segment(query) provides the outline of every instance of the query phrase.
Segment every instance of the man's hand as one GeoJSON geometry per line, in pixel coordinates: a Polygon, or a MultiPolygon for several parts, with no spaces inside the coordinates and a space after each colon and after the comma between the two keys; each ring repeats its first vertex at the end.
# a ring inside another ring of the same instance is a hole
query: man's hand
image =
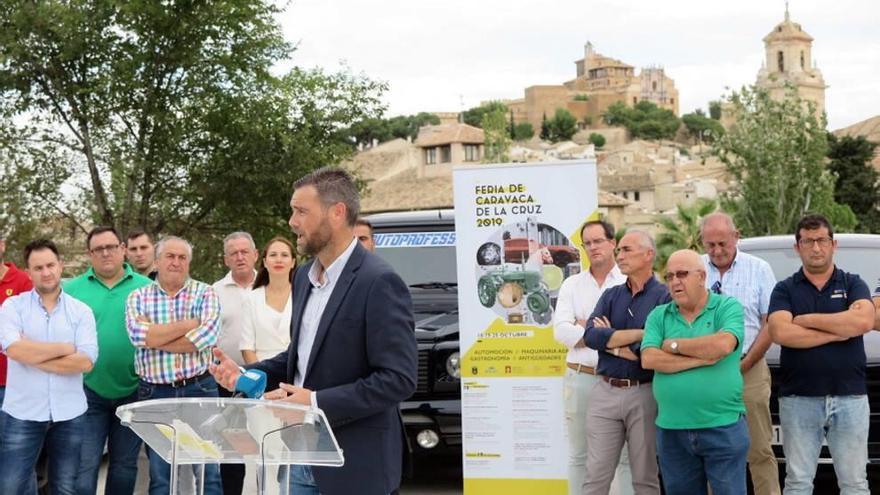
{"type": "Polygon", "coordinates": [[[613,328],[608,317],[603,316],[593,318],[593,323],[594,327],[603,328],[613,328]]]}
{"type": "Polygon", "coordinates": [[[139,314],[135,320],[139,323],[145,324],[149,324],[153,322],[146,316],[141,314],[139,314]]]}
{"type": "Polygon", "coordinates": [[[575,324],[580,327],[585,327],[586,325],[586,320],[584,319],[576,319],[575,324]]]}
{"type": "Polygon", "coordinates": [[[213,363],[209,365],[209,371],[215,379],[215,381],[226,389],[231,392],[235,390],[235,386],[241,372],[237,364],[230,358],[218,347],[214,347],[212,351],[215,359],[213,363]]]}
{"type": "Polygon", "coordinates": [[[279,389],[274,390],[264,394],[264,398],[268,400],[278,400],[307,406],[311,406],[311,395],[312,391],[308,389],[288,384],[281,382],[283,383],[279,383],[279,389]]]}
{"type": "Polygon", "coordinates": [[[625,346],[623,347],[619,347],[617,356],[631,361],[638,361],[639,357],[627,347],[625,346]]]}

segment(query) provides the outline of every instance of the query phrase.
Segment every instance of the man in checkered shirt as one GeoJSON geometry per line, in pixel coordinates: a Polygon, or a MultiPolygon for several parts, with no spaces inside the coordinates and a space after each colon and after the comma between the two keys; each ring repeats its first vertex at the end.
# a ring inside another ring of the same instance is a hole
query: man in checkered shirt
{"type": "MultiPolygon", "coordinates": [[[[126,323],[130,339],[136,348],[135,369],[140,379],[138,394],[138,400],[191,397],[217,397],[217,384],[207,370],[212,358],[211,349],[216,344],[220,329],[220,301],[210,285],[189,278],[189,268],[192,257],[192,246],[181,237],[167,236],[156,245],[156,259],[158,274],[155,282],[132,292],[127,301],[126,323]]],[[[150,464],[150,495],[164,495],[169,493],[170,466],[155,452],[148,448],[150,464]]],[[[219,495],[221,491],[218,465],[205,465],[205,494],[219,495]]]]}

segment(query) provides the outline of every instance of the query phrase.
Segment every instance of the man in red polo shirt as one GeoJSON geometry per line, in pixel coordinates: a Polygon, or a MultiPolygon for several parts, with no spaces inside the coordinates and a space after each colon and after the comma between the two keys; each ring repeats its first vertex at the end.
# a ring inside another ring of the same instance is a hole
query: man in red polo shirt
{"type": "MultiPolygon", "coordinates": [[[[11,262],[5,262],[4,258],[6,245],[1,231],[0,234],[0,306],[7,298],[29,290],[33,287],[31,280],[27,274],[19,269],[11,262]]],[[[7,359],[4,353],[0,351],[0,406],[2,406],[5,393],[7,369],[7,359]]],[[[4,420],[3,413],[0,411],[0,432],[2,432],[4,420]]]]}

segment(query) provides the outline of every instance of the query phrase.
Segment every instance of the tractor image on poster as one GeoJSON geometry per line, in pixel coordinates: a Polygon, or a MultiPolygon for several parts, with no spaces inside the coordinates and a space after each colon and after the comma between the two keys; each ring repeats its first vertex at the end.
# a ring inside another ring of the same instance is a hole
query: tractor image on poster
{"type": "Polygon", "coordinates": [[[541,277],[540,272],[528,270],[510,270],[503,266],[483,275],[478,282],[478,294],[480,302],[484,307],[491,308],[497,302],[506,308],[513,308],[519,305],[525,297],[526,305],[536,323],[545,324],[550,322],[552,316],[549,292],[541,277]]]}

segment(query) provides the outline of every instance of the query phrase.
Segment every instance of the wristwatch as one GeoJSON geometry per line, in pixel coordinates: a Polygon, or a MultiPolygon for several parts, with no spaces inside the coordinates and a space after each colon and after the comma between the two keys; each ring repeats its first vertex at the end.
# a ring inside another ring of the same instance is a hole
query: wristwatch
{"type": "Polygon", "coordinates": [[[679,350],[679,343],[676,341],[672,341],[670,344],[670,349],[672,353],[677,355],[680,353],[679,350]]]}

